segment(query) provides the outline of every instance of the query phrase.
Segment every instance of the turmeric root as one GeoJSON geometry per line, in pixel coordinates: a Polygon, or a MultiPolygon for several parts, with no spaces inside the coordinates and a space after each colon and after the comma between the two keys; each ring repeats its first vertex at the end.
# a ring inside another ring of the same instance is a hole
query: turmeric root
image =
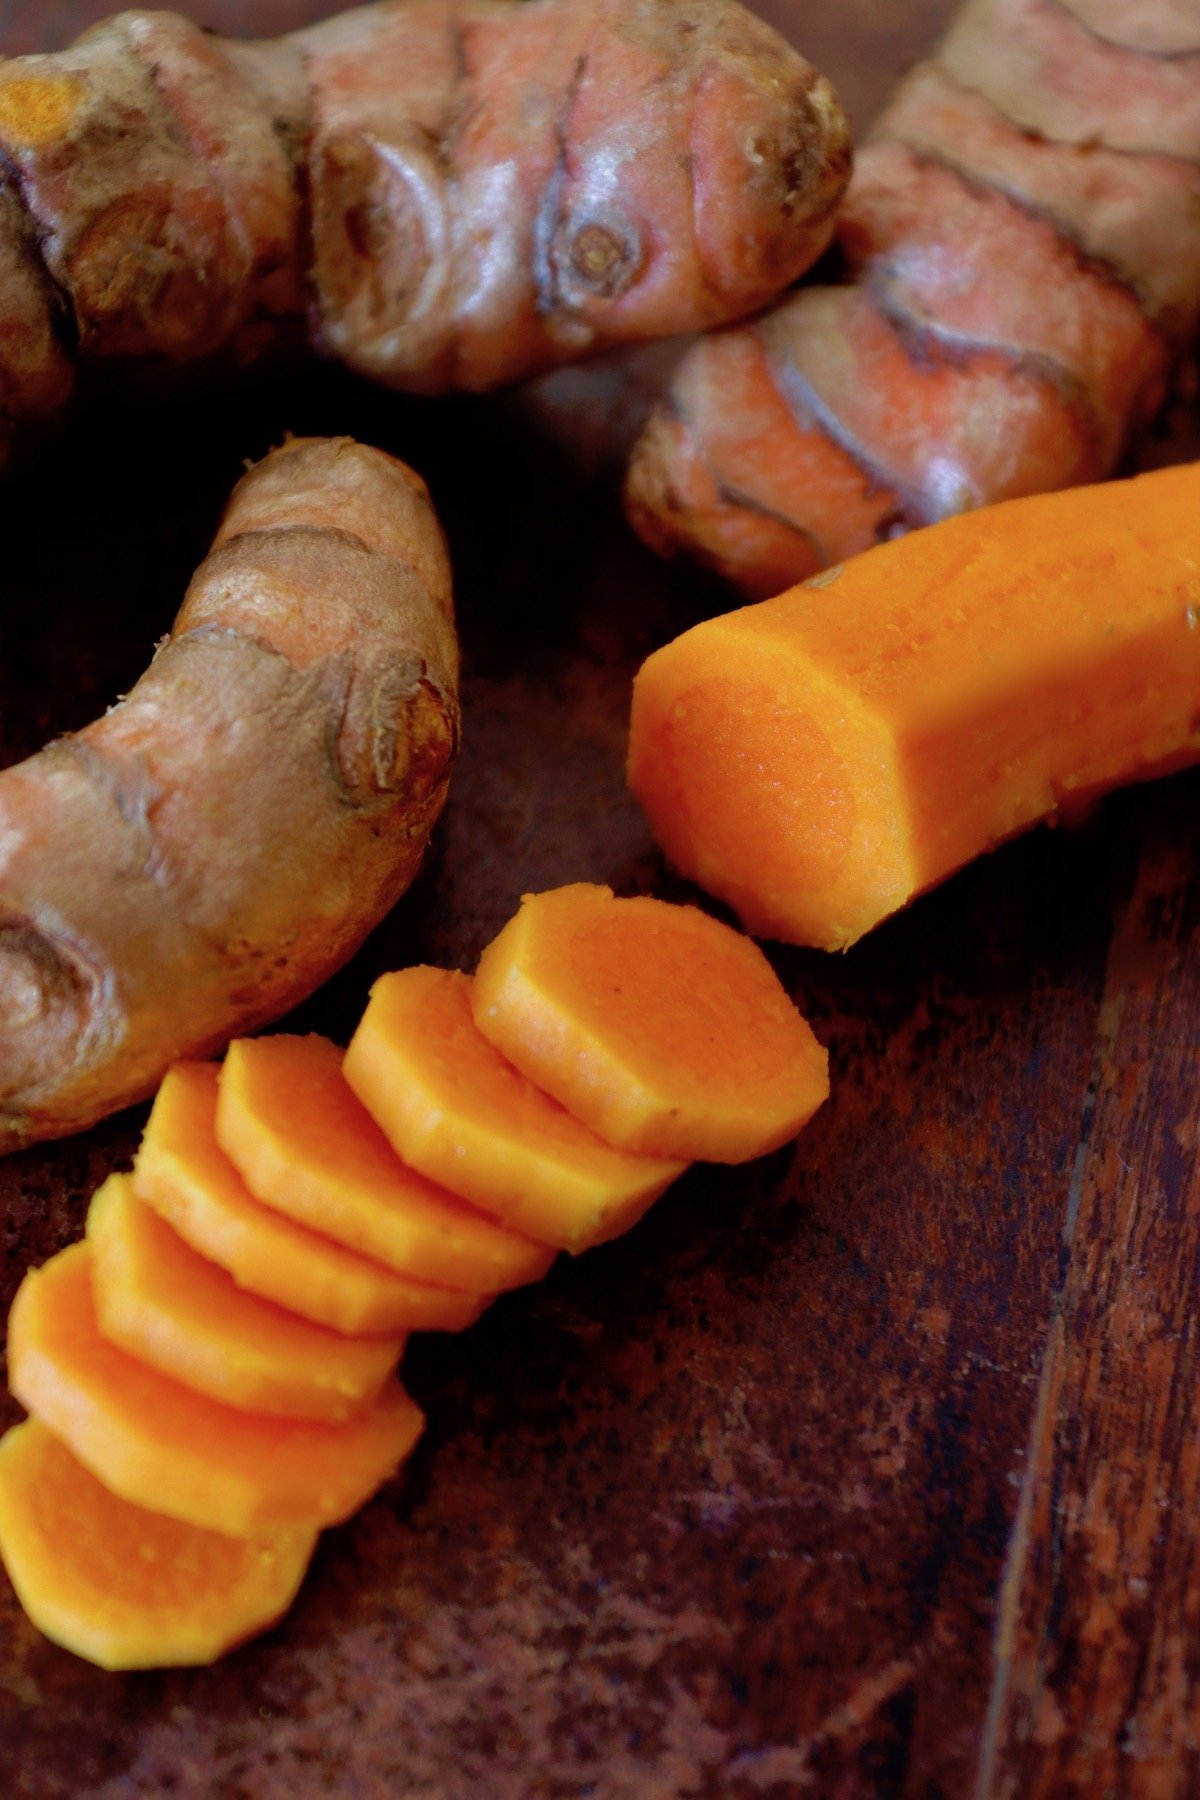
{"type": "Polygon", "coordinates": [[[341,439],[289,443],[238,484],[210,555],[193,580],[171,635],[131,693],[99,721],[0,774],[0,1149],[68,1133],[149,1092],[171,1060],[209,1051],[286,1010],[339,967],[410,883],[444,798],[458,733],[457,655],[444,544],[421,480],[392,458],[341,439]]]}
{"type": "Polygon", "coordinates": [[[649,657],[635,681],[628,776],[667,855],[682,871],[734,907],[752,932],[829,949],[843,948],[964,862],[1069,803],[1191,763],[1200,757],[1200,562],[1196,553],[1200,463],[1100,486],[1012,501],[867,551],[836,571],[774,599],[702,623],[649,657]]]}
{"type": "Polygon", "coordinates": [[[314,1527],[294,1527],[238,1538],[185,1524],[111,1494],[38,1420],[30,1419],[8,1431],[0,1442],[0,1554],[28,1617],[51,1640],[109,1671],[206,1664],[274,1624],[290,1606],[311,1558],[317,1535],[314,1527]]]}
{"type": "Polygon", "coordinates": [[[514,1066],[604,1139],[624,1149],[659,1156],[738,1162],[760,1156],[792,1139],[828,1096],[827,1057],[758,946],[695,907],[673,905],[651,897],[616,898],[608,888],[580,883],[524,898],[519,912],[484,950],[471,988],[475,1023],[514,1066]]]}
{"type": "Polygon", "coordinates": [[[765,596],[898,533],[987,503],[1107,477],[1133,431],[1159,407],[1173,361],[1194,334],[1200,309],[1200,20],[1194,7],[1147,0],[1134,11],[1116,0],[970,0],[933,56],[906,78],[861,151],[837,229],[847,285],[803,289],[754,324],[706,339],[686,356],[635,452],[626,489],[631,521],[653,548],[707,562],[753,597],[765,596]]]}
{"type": "Polygon", "coordinates": [[[269,44],[223,41],[166,12],[123,12],[59,54],[12,59],[0,66],[0,401],[0,454],[67,406],[79,371],[154,377],[191,365],[234,367],[308,344],[380,382],[414,390],[483,389],[616,344],[703,327],[748,313],[785,287],[824,247],[850,162],[846,126],[829,86],[767,26],[728,0],[408,0],[360,8],[269,44]]]}

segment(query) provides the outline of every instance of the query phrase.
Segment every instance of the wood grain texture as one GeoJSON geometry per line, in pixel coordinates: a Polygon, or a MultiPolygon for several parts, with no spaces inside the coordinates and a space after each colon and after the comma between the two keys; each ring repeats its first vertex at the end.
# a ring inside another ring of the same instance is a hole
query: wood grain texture
{"type": "MultiPolygon", "coordinates": [[[[508,1298],[463,1339],[415,1343],[406,1374],[432,1425],[414,1464],[354,1521],[326,1537],[297,1607],[279,1630],[211,1670],[108,1677],[44,1643],[0,1586],[0,1793],[42,1797],[287,1796],[848,1796],[1184,1795],[1196,1791],[1197,1547],[1196,1293],[1200,1199],[1195,1171],[1200,963],[1200,776],[1112,799],[1078,830],[1034,833],[973,867],[840,958],[778,952],[775,964],[833,1053],[834,1099],[796,1146],[744,1171],[694,1170],[629,1237],[508,1298]]],[[[694,899],[663,867],[621,777],[630,680],[645,653],[726,597],[652,563],[619,522],[611,425],[629,399],[609,370],[561,377],[535,395],[433,404],[393,399],[321,369],[156,409],[94,412],[0,494],[0,752],[9,760],[93,714],[133,680],[170,614],[242,461],[292,432],[351,431],[418,464],[444,513],[457,569],[465,660],[463,756],[436,848],[415,888],[350,967],[295,1022],[346,1037],[376,971],[416,958],[468,967],[526,889],[583,877],[694,899]]],[[[0,1163],[3,1306],[26,1268],[78,1234],[90,1189],[132,1153],[140,1115],[0,1163]]],[[[950,9],[934,0],[776,0],[764,9],[808,39],[864,112],[950,9]]],[[[62,41],[100,8],[0,4],[5,46],[62,41]]],[[[205,16],[245,32],[301,21],[318,7],[214,5],[205,16]]],[[[1194,449],[1185,421],[1150,457],[1194,449]]]]}
{"type": "Polygon", "coordinates": [[[1149,799],[1138,879],[1112,934],[1096,1040],[1096,1062],[1064,1227],[1071,1258],[1051,1324],[1019,1516],[1000,1616],[996,1688],[979,1787],[995,1795],[1080,1793],[1186,1797],[1200,1786],[1200,1415],[1196,1297],[1200,1289],[1200,962],[1200,827],[1179,815],[1166,790],[1149,799]]]}

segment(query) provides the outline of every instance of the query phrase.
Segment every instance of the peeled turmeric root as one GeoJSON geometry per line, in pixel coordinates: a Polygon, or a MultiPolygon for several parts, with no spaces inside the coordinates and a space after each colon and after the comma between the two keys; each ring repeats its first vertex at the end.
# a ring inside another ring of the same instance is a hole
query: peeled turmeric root
{"type": "Polygon", "coordinates": [[[685,1163],[615,1150],[520,1073],[481,1034],[472,1018],[471,978],[455,972],[422,967],[385,975],[374,985],[368,1006],[345,1055],[345,1077],[403,1159],[515,1228],[574,1254],[626,1231],[683,1170],[685,1163]]]}
{"type": "Polygon", "coordinates": [[[355,1252],[254,1199],[238,1171],[216,1142],[215,1125],[219,1070],[214,1064],[180,1063],[166,1072],[136,1155],[133,1190],[162,1216],[191,1247],[229,1273],[239,1286],[315,1322],[349,1334],[384,1334],[422,1330],[461,1331],[478,1317],[489,1297],[416,1281],[355,1252]]]}
{"type": "Polygon", "coordinates": [[[78,369],[162,380],[173,368],[239,366],[310,344],[376,380],[418,390],[483,389],[612,345],[701,328],[748,313],[790,283],[823,249],[849,165],[849,133],[829,86],[770,29],[730,0],[410,0],[361,8],[268,44],[225,41],[165,12],[122,12],[59,54],[11,59],[0,66],[0,154],[15,178],[0,187],[0,458],[68,406],[78,369]]]}
{"type": "Polygon", "coordinates": [[[1062,807],[1200,759],[1200,574],[1196,553],[1200,463],[1097,487],[1015,501],[947,522],[850,560],[831,576],[697,626],[649,657],[635,681],[628,777],[666,853],[678,868],[734,907],[752,932],[829,949],[843,948],[966,861],[1062,807]]]}
{"type": "Polygon", "coordinates": [[[349,1517],[404,1460],[424,1425],[421,1413],[399,1384],[391,1384],[370,1408],[339,1424],[293,1420],[240,1411],[192,1391],[107,1342],[98,1328],[92,1294],[91,1250],[79,1242],[24,1278],[9,1315],[9,1384],[14,1396],[113,1492],[134,1503],[206,1529],[241,1537],[281,1527],[328,1525],[349,1517]]]}
{"type": "Polygon", "coordinates": [[[1103,0],[969,0],[932,56],[907,76],[861,150],[837,225],[846,285],[804,287],[752,324],[703,339],[684,358],[634,455],[627,486],[631,520],[653,548],[709,563],[752,597],[765,597],[902,531],[986,504],[1110,476],[1131,434],[1160,407],[1175,359],[1190,346],[1200,314],[1200,34],[1194,5],[1152,0],[1133,8],[1103,0]]]}
{"type": "Polygon", "coordinates": [[[612,1145],[651,1155],[735,1163],[765,1154],[794,1137],[828,1095],[827,1057],[756,944],[700,911],[650,898],[616,899],[608,888],[580,883],[524,898],[519,912],[483,952],[472,986],[473,1017],[480,1030],[520,1071],[612,1145]]]}
{"type": "MultiPolygon", "coordinates": [[[[395,459],[345,440],[288,443],[245,477],[234,493],[210,555],[193,580],[171,636],[128,696],[96,722],[0,775],[0,1150],[73,1131],[151,1091],[172,1059],[204,1054],[281,1013],[330,976],[410,884],[444,799],[458,736],[457,661],[446,550],[422,481],[395,459]]],[[[11,68],[0,69],[0,115],[11,68]]]]}
{"type": "Polygon", "coordinates": [[[317,1534],[314,1527],[295,1526],[238,1538],[184,1523],[120,1498],[91,1474],[37,1419],[31,1419],[9,1431],[0,1442],[0,1554],[23,1607],[35,1626],[54,1642],[107,1670],[127,1670],[206,1664],[274,1624],[290,1606],[310,1560],[317,1534]]]}

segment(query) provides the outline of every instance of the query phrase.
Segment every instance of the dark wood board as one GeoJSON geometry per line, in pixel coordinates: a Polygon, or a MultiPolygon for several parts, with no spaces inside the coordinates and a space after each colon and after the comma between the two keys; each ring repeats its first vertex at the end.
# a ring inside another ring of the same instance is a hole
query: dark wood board
{"type": "MultiPolygon", "coordinates": [[[[1185,1796],[1200,1790],[1200,1442],[1194,1297],[1200,1277],[1200,775],[1117,796],[1076,830],[1034,833],[973,867],[840,958],[773,950],[775,964],[833,1052],[834,1098],[796,1146],[742,1172],[692,1171],[633,1234],[502,1303],[463,1339],[415,1344],[406,1376],[431,1418],[411,1467],[349,1525],[327,1535],[295,1609],[278,1631],[208,1671],[108,1677],[44,1643],[0,1590],[0,1793],[16,1796],[286,1796],[1067,1795],[1185,1796]]],[[[321,368],[242,391],[82,417],[43,461],[0,492],[0,747],[9,761],[92,715],[132,681],[169,617],[239,466],[288,431],[355,432],[423,468],[446,519],[457,566],[466,670],[466,745],[447,814],[419,884],[348,969],[301,1012],[302,1023],[344,1038],[378,969],[417,958],[468,967],[525,890],[583,876],[681,898],[621,780],[629,681],[646,651],[725,599],[710,585],[656,566],[619,520],[616,463],[602,452],[614,380],[604,371],[553,381],[537,395],[440,404],[401,401],[321,368]]],[[[79,1234],[88,1193],[137,1142],[140,1113],[0,1163],[4,1306],[25,1269],[79,1234]]],[[[840,81],[860,124],[951,8],[944,0],[777,0],[762,7],[840,81]]],[[[0,42],[7,51],[59,44],[103,7],[0,0],[0,42]]],[[[210,3],[196,15],[241,33],[299,23],[321,5],[210,3]]],[[[1146,447],[1151,460],[1188,452],[1187,420],[1146,447]]]]}

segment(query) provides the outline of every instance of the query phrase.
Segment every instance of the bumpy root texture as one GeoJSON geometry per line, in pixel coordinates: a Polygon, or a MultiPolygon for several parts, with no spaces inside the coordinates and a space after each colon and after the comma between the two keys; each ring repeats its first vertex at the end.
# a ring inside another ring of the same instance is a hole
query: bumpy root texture
{"type": "Polygon", "coordinates": [[[635,683],[628,776],[666,853],[680,869],[734,907],[748,928],[760,935],[839,950],[971,858],[1026,827],[1116,786],[1183,766],[1200,757],[1200,574],[1196,554],[1200,464],[1100,486],[1013,501],[871,550],[804,586],[697,626],[648,658],[635,683]]]}
{"type": "Polygon", "coordinates": [[[218,1068],[208,1063],[180,1063],[169,1069],[159,1090],[136,1157],[133,1188],[192,1248],[230,1274],[239,1286],[305,1318],[348,1334],[388,1334],[421,1330],[462,1330],[475,1321],[488,1298],[409,1279],[256,1201],[215,1138],[218,1068]]]}
{"type": "Polygon", "coordinates": [[[346,959],[410,883],[444,799],[458,735],[457,658],[445,547],[422,482],[400,462],[346,440],[290,442],[250,473],[235,490],[211,553],[194,578],[171,634],[131,693],[99,721],[0,774],[0,1148],[66,1134],[147,1093],[177,1057],[208,1054],[235,1033],[267,1022],[315,988],[346,959]]]}
{"type": "Polygon", "coordinates": [[[626,489],[631,520],[662,554],[694,556],[759,598],[901,532],[991,502],[1100,479],[1111,473],[1131,433],[1159,407],[1174,358],[1192,340],[1200,308],[1200,31],[1195,10],[1153,0],[1132,9],[1104,0],[971,0],[933,56],[904,81],[863,148],[837,226],[847,285],[800,290],[752,325],[717,334],[690,350],[634,454],[626,489]]]}
{"type": "Polygon", "coordinates": [[[343,1077],[343,1051],[324,1038],[278,1035],[232,1043],[221,1072],[216,1115],[217,1139],[259,1201],[406,1275],[478,1295],[490,1295],[540,1279],[554,1258],[544,1244],[502,1226],[402,1161],[343,1077]]]}
{"type": "Polygon", "coordinates": [[[53,1642],[109,1671],[202,1665],[271,1627],[290,1606],[308,1565],[318,1535],[314,1527],[292,1527],[238,1538],[180,1522],[111,1494],[37,1419],[12,1428],[0,1442],[0,1555],[28,1618],[53,1642]]]}
{"type": "Polygon", "coordinates": [[[456,972],[418,966],[383,976],[373,987],[369,1004],[346,1052],[345,1077],[403,1160],[510,1226],[573,1254],[627,1231],[686,1166],[685,1162],[624,1152],[611,1147],[510,1064],[477,1028],[472,1015],[471,978],[456,972]]]}
{"type": "Polygon", "coordinates": [[[398,1383],[392,1383],[370,1408],[341,1423],[303,1421],[241,1411],[193,1391],[109,1343],[98,1327],[93,1299],[91,1250],[86,1242],[69,1247],[23,1280],[9,1316],[9,1383],[12,1392],[112,1493],[195,1526],[239,1536],[282,1527],[330,1525],[349,1517],[391,1475],[413,1447],[423,1426],[422,1414],[398,1383]]]}
{"type": "Polygon", "coordinates": [[[123,12],[59,54],[13,59],[0,67],[0,276],[0,454],[64,410],[76,376],[162,379],[174,369],[235,366],[310,343],[375,379],[409,389],[486,388],[608,346],[725,322],[765,303],[823,249],[849,166],[848,131],[829,85],[765,25],[730,0],[409,0],[360,8],[269,45],[226,42],[164,12],[123,12]]]}
{"type": "Polygon", "coordinates": [[[238,1288],[230,1276],[191,1248],[134,1193],[128,1176],[113,1175],[99,1188],[88,1209],[87,1240],[92,1251],[93,1295],[99,1329],[107,1340],[149,1366],[200,1393],[243,1410],[289,1418],[340,1421],[368,1408],[398,1365],[404,1338],[346,1336],[308,1321],[238,1288]]]}
{"type": "Polygon", "coordinates": [[[520,910],[483,952],[472,987],[473,1015],[480,1030],[519,1070],[612,1145],[648,1154],[735,1163],[764,1154],[793,1138],[828,1096],[827,1058],[760,949],[750,939],[696,909],[646,897],[618,899],[605,887],[581,883],[524,898],[520,910]]]}

